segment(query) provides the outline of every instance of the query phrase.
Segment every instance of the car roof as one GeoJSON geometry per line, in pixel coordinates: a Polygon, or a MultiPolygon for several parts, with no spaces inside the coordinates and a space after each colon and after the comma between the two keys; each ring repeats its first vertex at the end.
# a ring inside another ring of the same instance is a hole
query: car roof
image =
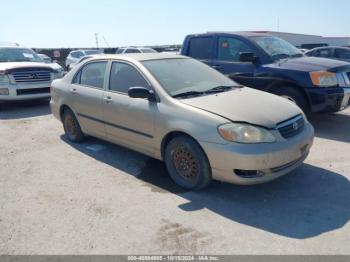
{"type": "Polygon", "coordinates": [[[131,60],[138,61],[161,60],[166,59],[188,59],[190,58],[184,56],[172,54],[158,53],[132,53],[128,54],[104,54],[96,56],[92,57],[94,58],[89,59],[89,61],[96,59],[100,60],[103,59],[115,59],[128,60],[133,61],[131,60]]]}
{"type": "Polygon", "coordinates": [[[259,33],[243,31],[235,31],[231,32],[227,31],[212,31],[214,32],[209,32],[196,34],[192,34],[189,36],[204,36],[221,35],[226,35],[239,36],[246,37],[263,36],[272,36],[272,35],[265,33],[259,33]]]}
{"type": "Polygon", "coordinates": [[[94,51],[100,51],[96,49],[78,49],[76,50],[71,50],[70,53],[75,52],[79,52],[94,51]]]}
{"type": "Polygon", "coordinates": [[[330,49],[334,48],[343,49],[350,49],[349,47],[337,46],[325,46],[323,47],[318,47],[313,49],[313,50],[320,49],[330,49]]]}

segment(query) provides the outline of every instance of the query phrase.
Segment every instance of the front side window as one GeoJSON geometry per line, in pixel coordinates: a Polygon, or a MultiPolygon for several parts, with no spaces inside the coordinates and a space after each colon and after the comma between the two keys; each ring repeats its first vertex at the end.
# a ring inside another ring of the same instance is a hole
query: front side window
{"type": "Polygon", "coordinates": [[[113,62],[110,75],[109,89],[113,91],[119,92],[122,93],[128,93],[129,88],[132,87],[144,87],[149,89],[150,87],[146,80],[143,77],[134,67],[128,64],[117,62],[113,62]]]}
{"type": "Polygon", "coordinates": [[[218,60],[224,61],[239,62],[240,54],[242,53],[249,52],[253,52],[253,51],[247,44],[240,40],[235,38],[229,37],[220,37],[219,39],[218,54],[218,60]]]}
{"type": "Polygon", "coordinates": [[[83,85],[98,88],[103,88],[105,74],[107,63],[108,62],[93,62],[84,66],[78,73],[74,79],[73,82],[74,83],[83,85]]]}
{"type": "Polygon", "coordinates": [[[288,42],[280,38],[271,36],[259,36],[257,37],[251,37],[251,39],[255,41],[273,60],[277,60],[286,58],[295,57],[301,57],[304,55],[300,52],[301,51],[288,42]]]}
{"type": "Polygon", "coordinates": [[[138,49],[134,49],[128,48],[130,49],[126,49],[125,53],[141,53],[138,49]]]}
{"type": "Polygon", "coordinates": [[[42,62],[42,60],[33,50],[25,48],[0,48],[0,62],[42,62]]]}
{"type": "Polygon", "coordinates": [[[331,57],[331,49],[318,49],[320,50],[316,50],[314,53],[314,56],[319,57],[327,58],[331,57]]]}
{"type": "Polygon", "coordinates": [[[226,87],[234,87],[239,85],[227,77],[206,65],[205,64],[194,59],[189,59],[175,58],[171,59],[151,60],[142,62],[143,64],[158,81],[169,95],[175,96],[185,92],[204,92],[215,88],[226,87]]]}
{"type": "Polygon", "coordinates": [[[189,56],[194,58],[197,59],[212,59],[213,55],[213,37],[195,37],[190,40],[189,49],[189,56]]]}
{"type": "Polygon", "coordinates": [[[345,59],[350,59],[350,50],[342,49],[335,49],[335,56],[336,58],[345,59]]]}

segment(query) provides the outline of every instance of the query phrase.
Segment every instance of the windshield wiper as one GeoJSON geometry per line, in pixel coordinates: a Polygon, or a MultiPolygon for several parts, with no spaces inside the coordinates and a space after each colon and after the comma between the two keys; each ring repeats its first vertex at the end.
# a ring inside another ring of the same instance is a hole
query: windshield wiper
{"type": "Polygon", "coordinates": [[[290,55],[283,53],[279,54],[276,54],[271,57],[275,60],[277,60],[287,58],[291,57],[290,56],[290,55]]]}
{"type": "Polygon", "coordinates": [[[204,92],[207,93],[213,93],[224,92],[230,90],[236,86],[219,86],[212,88],[204,92]]]}
{"type": "Polygon", "coordinates": [[[205,92],[193,91],[188,91],[186,92],[181,93],[171,96],[174,98],[185,97],[190,96],[194,96],[201,95],[205,94],[205,92]]]}

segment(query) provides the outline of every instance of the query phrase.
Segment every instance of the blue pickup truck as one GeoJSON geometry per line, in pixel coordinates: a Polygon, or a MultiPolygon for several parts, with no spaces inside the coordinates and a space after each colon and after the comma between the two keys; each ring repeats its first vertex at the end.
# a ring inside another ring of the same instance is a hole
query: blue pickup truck
{"type": "Polygon", "coordinates": [[[343,62],[329,59],[304,56],[297,48],[280,38],[264,34],[244,32],[230,33],[213,32],[209,33],[188,35],[185,39],[180,54],[198,59],[226,75],[235,81],[242,85],[258,89],[282,96],[294,102],[306,113],[315,112],[335,112],[340,111],[348,107],[350,94],[350,63],[343,62]]]}

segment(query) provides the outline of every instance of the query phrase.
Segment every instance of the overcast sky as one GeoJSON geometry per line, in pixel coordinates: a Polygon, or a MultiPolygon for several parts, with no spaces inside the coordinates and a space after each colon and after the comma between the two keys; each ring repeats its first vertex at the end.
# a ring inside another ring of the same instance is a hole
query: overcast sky
{"type": "Polygon", "coordinates": [[[210,31],[277,30],[288,32],[323,35],[324,36],[350,36],[350,0],[222,0],[179,0],[175,1],[155,0],[100,0],[96,1],[68,0],[53,1],[47,0],[0,0],[0,41],[6,41],[17,42],[28,47],[95,47],[95,33],[99,34],[100,46],[106,46],[103,36],[110,46],[141,45],[181,44],[186,34],[210,31]]]}

